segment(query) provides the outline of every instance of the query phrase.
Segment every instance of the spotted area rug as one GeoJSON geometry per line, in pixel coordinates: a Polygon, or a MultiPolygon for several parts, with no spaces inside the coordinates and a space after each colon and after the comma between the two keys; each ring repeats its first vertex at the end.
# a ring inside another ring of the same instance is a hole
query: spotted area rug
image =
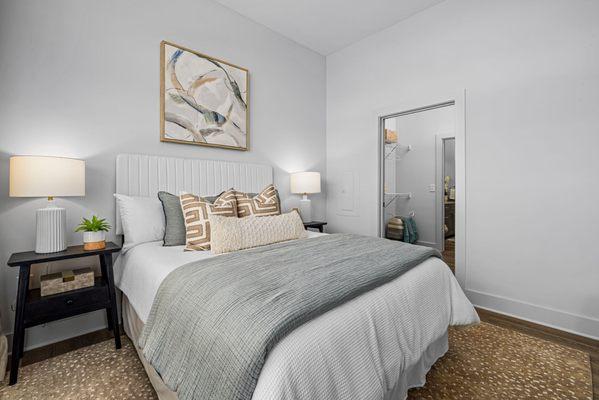
{"type": "Polygon", "coordinates": [[[496,400],[519,399],[541,399],[546,400],[579,399],[592,400],[592,388],[590,358],[587,353],[540,339],[518,332],[486,323],[482,323],[477,326],[466,328],[452,328],[449,332],[449,351],[432,367],[427,376],[427,383],[423,388],[410,390],[409,399],[457,400],[476,399],[496,400]]]}
{"type": "MultiPolygon", "coordinates": [[[[450,351],[436,363],[428,374],[426,387],[410,390],[409,399],[459,400],[464,399],[480,400],[529,399],[577,399],[592,400],[591,373],[589,357],[586,353],[486,323],[473,327],[449,330],[450,351]]],[[[112,339],[98,344],[77,350],[21,368],[18,383],[13,386],[6,386],[8,376],[0,388],[0,399],[6,400],[105,399],[157,399],[156,395],[151,386],[131,342],[124,339],[122,349],[116,351],[112,339]]]]}
{"type": "Polygon", "coordinates": [[[137,399],[158,399],[148,379],[131,341],[123,337],[121,350],[115,350],[113,339],[67,353],[33,364],[20,368],[17,385],[5,386],[9,380],[7,375],[0,390],[0,400],[46,400],[137,399]]]}

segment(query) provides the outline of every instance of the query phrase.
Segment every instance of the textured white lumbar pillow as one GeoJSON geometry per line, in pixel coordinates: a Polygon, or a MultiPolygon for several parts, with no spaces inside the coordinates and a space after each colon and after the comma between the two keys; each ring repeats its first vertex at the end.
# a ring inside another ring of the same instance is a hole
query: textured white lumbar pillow
{"type": "Polygon", "coordinates": [[[242,218],[233,218],[214,215],[209,216],[211,231],[211,249],[213,254],[218,254],[260,246],[279,242],[307,237],[307,235],[301,219],[299,215],[295,210],[291,212],[284,214],[272,216],[253,216],[242,218]]]}

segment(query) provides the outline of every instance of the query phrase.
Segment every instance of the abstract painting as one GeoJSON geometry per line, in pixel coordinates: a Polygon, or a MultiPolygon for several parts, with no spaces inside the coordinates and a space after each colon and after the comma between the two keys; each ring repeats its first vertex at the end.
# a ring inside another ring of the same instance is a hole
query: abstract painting
{"type": "Polygon", "coordinates": [[[248,82],[248,70],[223,61],[168,42],[164,41],[161,44],[161,141],[192,144],[248,151],[249,145],[248,101],[249,97],[248,82]]]}

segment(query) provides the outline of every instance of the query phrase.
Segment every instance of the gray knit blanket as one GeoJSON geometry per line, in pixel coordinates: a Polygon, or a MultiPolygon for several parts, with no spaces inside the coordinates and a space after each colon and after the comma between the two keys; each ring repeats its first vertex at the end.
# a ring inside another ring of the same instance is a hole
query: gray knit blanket
{"type": "Polygon", "coordinates": [[[187,264],[171,272],[160,286],[139,342],[145,356],[160,375],[169,388],[177,392],[179,399],[225,400],[232,399],[250,400],[269,351],[286,335],[302,324],[361,294],[397,278],[431,256],[441,256],[434,249],[383,239],[345,234],[334,234],[325,236],[276,244],[223,255],[187,264]]]}

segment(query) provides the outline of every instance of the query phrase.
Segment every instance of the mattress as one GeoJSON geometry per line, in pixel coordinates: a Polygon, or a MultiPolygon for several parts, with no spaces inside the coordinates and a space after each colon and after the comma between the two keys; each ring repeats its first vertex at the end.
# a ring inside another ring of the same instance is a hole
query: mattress
{"type": "MultiPolygon", "coordinates": [[[[294,399],[377,399],[404,398],[408,387],[423,383],[425,371],[445,350],[442,344],[449,325],[468,325],[478,322],[478,317],[446,264],[438,258],[430,258],[397,279],[368,292],[304,324],[282,339],[271,351],[261,372],[253,398],[257,400],[294,399]]],[[[174,269],[191,261],[214,256],[208,252],[184,252],[181,247],[163,247],[160,241],[136,246],[120,256],[115,263],[115,282],[125,296],[133,314],[143,323],[147,320],[154,298],[162,280],[174,269]]],[[[310,236],[321,235],[310,231],[310,236]]]]}

